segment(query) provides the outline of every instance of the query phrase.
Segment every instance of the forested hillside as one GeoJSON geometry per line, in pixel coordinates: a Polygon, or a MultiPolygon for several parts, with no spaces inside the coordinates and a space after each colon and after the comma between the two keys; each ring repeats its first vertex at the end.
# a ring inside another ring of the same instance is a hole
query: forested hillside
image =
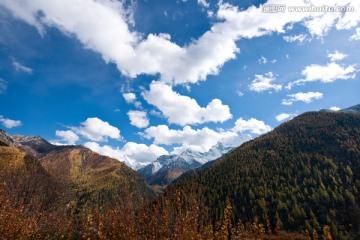
{"type": "Polygon", "coordinates": [[[0,142],[0,235],[7,239],[211,239],[359,239],[360,215],[360,178],[360,114],[333,112],[309,112],[301,115],[280,126],[271,132],[244,144],[209,166],[195,173],[184,176],[154,201],[153,194],[135,172],[116,160],[102,156],[82,147],[69,147],[49,152],[38,160],[19,149],[0,142]]]}
{"type": "Polygon", "coordinates": [[[215,221],[222,218],[227,199],[234,210],[235,218],[249,224],[254,221],[266,224],[270,224],[273,230],[282,229],[287,231],[317,233],[321,232],[324,226],[330,226],[331,232],[335,239],[360,239],[360,233],[360,122],[360,114],[356,114],[317,112],[310,112],[301,115],[290,121],[283,124],[271,132],[247,143],[233,151],[208,169],[186,177],[179,182],[173,189],[183,191],[196,190],[198,197],[198,201],[207,206],[207,211],[215,221]]]}

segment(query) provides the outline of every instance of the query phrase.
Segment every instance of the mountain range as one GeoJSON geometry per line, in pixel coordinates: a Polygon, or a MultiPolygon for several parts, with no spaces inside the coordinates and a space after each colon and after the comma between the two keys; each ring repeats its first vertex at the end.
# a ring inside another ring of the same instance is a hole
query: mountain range
{"type": "Polygon", "coordinates": [[[184,173],[188,171],[199,167],[208,162],[219,158],[231,150],[233,147],[229,146],[225,146],[223,143],[219,142],[208,151],[203,153],[195,151],[189,149],[185,151],[180,154],[166,155],[161,156],[154,161],[150,164],[138,170],[138,173],[146,180],[149,185],[164,185],[166,186],[176,179],[184,173]]]}
{"type": "Polygon", "coordinates": [[[138,239],[212,239],[220,236],[229,239],[236,236],[255,239],[360,239],[360,122],[359,105],[339,111],[324,111],[304,113],[282,124],[270,132],[234,148],[218,144],[208,152],[200,153],[188,150],[178,155],[167,155],[159,157],[155,162],[137,172],[119,161],[96,153],[81,146],[56,146],[39,137],[12,136],[1,129],[0,137],[0,232],[15,239],[31,233],[29,239],[48,238],[60,238],[77,239],[81,238],[138,239]],[[141,174],[152,185],[169,185],[164,194],[157,196],[139,175],[141,174]],[[34,226],[35,232],[21,231],[27,226],[34,226]],[[61,225],[52,219],[62,216],[61,225]],[[9,226],[15,226],[10,232],[9,226]]]}

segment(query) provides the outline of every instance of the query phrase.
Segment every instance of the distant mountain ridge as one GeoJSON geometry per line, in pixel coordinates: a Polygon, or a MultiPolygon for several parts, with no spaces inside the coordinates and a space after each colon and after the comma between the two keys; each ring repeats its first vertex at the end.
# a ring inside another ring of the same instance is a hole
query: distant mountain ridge
{"type": "Polygon", "coordinates": [[[360,104],[347,108],[339,110],[342,112],[349,113],[360,113],[360,104]]]}
{"type": "Polygon", "coordinates": [[[44,139],[38,136],[33,136],[11,135],[7,133],[7,132],[1,129],[0,130],[0,140],[10,146],[16,147],[21,149],[30,155],[37,157],[43,156],[44,155],[52,151],[62,149],[70,146],[60,146],[54,145],[50,143],[44,139]]]}
{"type": "Polygon", "coordinates": [[[153,185],[167,185],[169,184],[184,173],[188,171],[199,167],[208,162],[219,158],[231,150],[233,147],[229,146],[225,146],[223,143],[219,142],[208,151],[203,153],[194,151],[189,149],[179,154],[163,155],[158,158],[150,164],[138,170],[138,173],[146,180],[148,184],[153,185]]]}

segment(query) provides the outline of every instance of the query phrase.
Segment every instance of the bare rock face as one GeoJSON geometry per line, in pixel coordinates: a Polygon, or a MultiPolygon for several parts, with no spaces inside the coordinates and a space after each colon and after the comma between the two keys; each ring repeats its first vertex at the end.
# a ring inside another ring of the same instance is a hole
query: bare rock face
{"type": "Polygon", "coordinates": [[[33,136],[11,135],[7,133],[7,132],[1,129],[0,130],[0,141],[6,144],[6,145],[16,147],[26,152],[26,153],[35,157],[40,157],[52,151],[61,149],[64,147],[54,145],[48,142],[44,139],[38,136],[33,136]]]}

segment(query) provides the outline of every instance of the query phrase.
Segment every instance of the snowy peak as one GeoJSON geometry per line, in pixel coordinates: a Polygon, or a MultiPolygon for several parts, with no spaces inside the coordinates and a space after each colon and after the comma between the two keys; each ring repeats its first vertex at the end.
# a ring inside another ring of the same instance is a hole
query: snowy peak
{"type": "Polygon", "coordinates": [[[150,164],[138,170],[139,173],[144,176],[151,176],[157,173],[159,173],[167,171],[171,169],[179,168],[180,169],[190,169],[191,167],[189,163],[182,157],[179,155],[163,155],[158,158],[150,164]]]}
{"type": "Polygon", "coordinates": [[[226,146],[222,143],[220,142],[214,146],[208,151],[203,153],[197,152],[191,150],[187,150],[180,154],[180,156],[184,158],[187,162],[193,165],[194,164],[199,164],[201,165],[213,160],[214,160],[222,156],[231,150],[234,147],[228,146],[226,146]]]}
{"type": "Polygon", "coordinates": [[[227,146],[221,143],[219,143],[214,146],[208,151],[203,153],[194,151],[190,149],[188,149],[180,154],[166,155],[161,156],[150,164],[138,170],[138,173],[150,184],[156,184],[160,183],[164,184],[168,184],[179,176],[183,173],[192,169],[194,169],[208,162],[219,158],[231,150],[232,148],[231,146],[227,146]]]}

